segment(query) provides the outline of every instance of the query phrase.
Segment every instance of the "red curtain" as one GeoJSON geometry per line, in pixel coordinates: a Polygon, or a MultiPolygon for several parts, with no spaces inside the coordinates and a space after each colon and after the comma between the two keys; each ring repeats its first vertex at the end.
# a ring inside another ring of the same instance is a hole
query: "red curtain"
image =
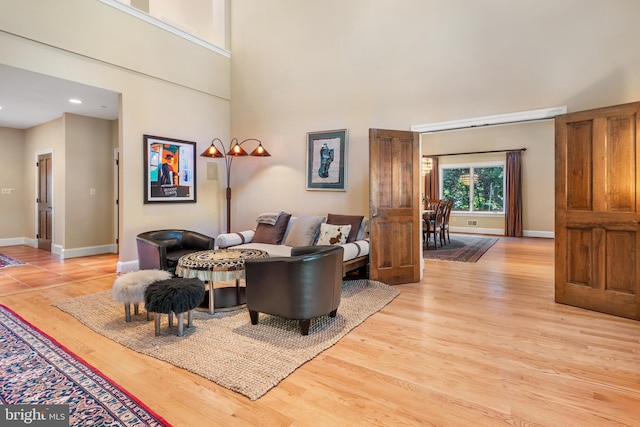
{"type": "Polygon", "coordinates": [[[505,236],[523,237],[522,214],[522,193],[521,189],[522,185],[522,160],[521,151],[511,151],[506,153],[506,204],[505,227],[505,236]]]}

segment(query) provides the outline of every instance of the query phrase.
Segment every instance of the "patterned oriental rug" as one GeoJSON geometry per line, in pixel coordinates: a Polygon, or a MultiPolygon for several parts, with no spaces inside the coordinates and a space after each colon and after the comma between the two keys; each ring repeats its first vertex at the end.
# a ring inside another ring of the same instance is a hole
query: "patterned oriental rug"
{"type": "Polygon", "coordinates": [[[3,254],[0,254],[0,268],[9,267],[19,265],[24,265],[25,263],[19,260],[3,254]]]}
{"type": "Polygon", "coordinates": [[[499,239],[495,238],[479,237],[463,235],[451,235],[451,242],[441,247],[438,245],[437,249],[433,250],[433,241],[430,242],[430,249],[423,248],[423,258],[433,260],[462,262],[473,263],[477,262],[499,239]]]}
{"type": "Polygon", "coordinates": [[[97,332],[137,352],[162,360],[211,380],[224,387],[242,394],[253,400],[258,399],[299,367],[336,343],[351,330],[392,301],[401,291],[383,283],[367,280],[344,281],[341,301],[336,317],[323,316],[312,320],[308,336],[301,336],[297,321],[261,314],[259,324],[252,326],[247,309],[210,314],[196,309],[193,316],[194,328],[184,328],[184,337],[176,336],[176,323],[171,331],[167,327],[167,315],[162,315],[161,336],[155,336],[154,321],[147,321],[145,312],[133,317],[131,323],[125,323],[123,304],[112,302],[110,291],[75,298],[53,304],[97,332]]]}
{"type": "Polygon", "coordinates": [[[170,426],[164,420],[156,415],[135,398],[65,348],[49,336],[26,321],[6,306],[0,305],[0,405],[69,405],[69,425],[118,426],[170,426]]]}

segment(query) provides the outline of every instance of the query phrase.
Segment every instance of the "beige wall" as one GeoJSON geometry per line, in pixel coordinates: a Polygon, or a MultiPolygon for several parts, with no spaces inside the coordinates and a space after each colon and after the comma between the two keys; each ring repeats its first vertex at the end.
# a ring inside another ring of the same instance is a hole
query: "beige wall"
{"type": "Polygon", "coordinates": [[[37,231],[36,217],[37,175],[35,164],[38,154],[51,153],[53,170],[53,251],[66,257],[72,255],[74,250],[104,247],[114,245],[113,222],[113,159],[112,134],[113,122],[66,113],[62,118],[18,132],[24,133],[23,154],[18,164],[25,183],[21,198],[23,202],[21,216],[16,223],[25,231],[20,237],[35,238],[37,231]],[[90,196],[90,188],[96,188],[96,196],[90,196]]]}
{"type": "MultiPolygon", "coordinates": [[[[232,172],[234,230],[253,227],[255,215],[264,211],[368,213],[368,128],[409,129],[413,125],[565,105],[573,111],[640,100],[640,53],[634,44],[640,35],[636,19],[640,14],[640,2],[625,0],[522,0],[517,2],[460,0],[449,2],[433,0],[330,0],[315,2],[244,0],[231,3],[231,46],[233,60],[141,22],[97,1],[65,0],[65,6],[46,0],[0,0],[1,63],[115,91],[122,95],[118,135],[120,146],[120,260],[126,262],[136,259],[135,235],[142,231],[169,226],[189,228],[215,236],[224,226],[224,183],[222,163],[197,158],[197,204],[143,205],[142,134],[147,133],[197,142],[200,153],[215,136],[223,139],[255,137],[263,140],[272,157],[264,159],[237,159],[232,172]],[[348,192],[305,191],[305,138],[307,132],[348,128],[348,192]],[[207,163],[218,165],[218,176],[207,180],[207,163]]],[[[25,151],[25,162],[35,154],[25,151]]],[[[527,224],[532,230],[544,225],[527,224]]],[[[33,181],[33,171],[25,173],[33,181]]]]}
{"type": "Polygon", "coordinates": [[[93,76],[86,76],[82,68],[74,71],[67,68],[69,60],[77,60],[108,68],[112,71],[121,70],[133,71],[142,78],[154,77],[169,84],[178,83],[189,88],[228,99],[230,94],[229,81],[229,59],[97,1],[75,0],[65,0],[63,8],[59,3],[46,0],[32,0],[25,2],[18,0],[0,0],[0,25],[4,37],[19,36],[2,42],[7,55],[6,61],[3,51],[3,62],[8,61],[14,52],[30,44],[26,39],[30,39],[39,44],[53,47],[52,53],[59,55],[42,70],[42,56],[24,55],[22,68],[37,68],[32,71],[41,72],[46,70],[46,74],[80,81],[74,75],[78,74],[95,86],[112,90],[113,82],[109,81],[106,70],[93,76]],[[65,58],[61,49],[68,51],[69,58],[65,58]]]}
{"type": "Polygon", "coordinates": [[[60,118],[25,130],[25,152],[22,161],[26,187],[23,201],[25,208],[24,215],[26,231],[25,237],[36,239],[36,207],[33,202],[36,198],[37,173],[35,165],[39,154],[51,153],[52,158],[53,228],[52,232],[53,238],[52,245],[56,247],[58,252],[64,247],[66,194],[65,187],[66,183],[65,162],[64,120],[60,118]]]}
{"type": "Polygon", "coordinates": [[[27,233],[24,211],[25,194],[27,189],[25,179],[25,166],[22,161],[25,151],[25,135],[23,130],[0,127],[0,151],[2,155],[2,161],[0,169],[0,188],[16,190],[14,194],[0,194],[0,210],[2,217],[0,224],[0,237],[11,240],[23,238],[27,233]]]}
{"type": "MultiPolygon", "coordinates": [[[[129,263],[137,259],[135,235],[143,231],[162,228],[187,228],[217,236],[224,221],[220,216],[220,200],[223,196],[219,190],[218,181],[207,181],[205,159],[197,158],[197,204],[161,204],[147,205],[143,204],[143,160],[142,135],[149,134],[197,142],[196,153],[202,152],[214,136],[228,139],[230,118],[230,62],[229,58],[154,27],[96,1],[67,0],[63,9],[59,3],[46,0],[0,0],[0,45],[2,49],[0,60],[3,64],[107,89],[121,94],[120,115],[118,126],[118,138],[120,150],[120,203],[119,207],[120,241],[120,263],[129,263]]],[[[33,176],[33,167],[27,164],[34,155],[35,146],[25,152],[27,175],[33,176]]],[[[65,201],[65,188],[56,185],[56,203],[65,201]]],[[[56,222],[64,213],[64,205],[57,208],[56,222]]],[[[62,236],[67,235],[63,224],[55,223],[62,236]]],[[[63,160],[57,160],[54,167],[66,167],[63,160]]],[[[33,189],[33,182],[26,185],[33,189]]],[[[33,224],[33,217],[26,222],[33,224]]]]}
{"type": "Polygon", "coordinates": [[[35,239],[37,228],[36,222],[37,172],[35,166],[38,154],[51,153],[53,166],[54,227],[53,236],[54,251],[59,252],[70,249],[113,244],[113,173],[112,122],[70,114],[64,117],[24,130],[0,128],[0,137],[9,157],[2,172],[7,174],[3,188],[16,188],[16,194],[0,199],[2,214],[7,226],[0,231],[0,239],[23,238],[35,239]],[[89,197],[89,185],[99,188],[96,197],[89,197]]]}
{"type": "Polygon", "coordinates": [[[115,244],[113,237],[113,213],[114,195],[113,186],[114,178],[112,135],[112,121],[86,117],[72,114],[64,114],[65,136],[65,195],[65,218],[66,228],[64,246],[66,250],[115,244]]]}
{"type": "MultiPolygon", "coordinates": [[[[451,153],[463,153],[477,151],[504,150],[526,148],[522,155],[523,205],[523,228],[525,235],[539,237],[553,237],[554,226],[554,120],[547,121],[430,133],[422,135],[422,153],[428,155],[441,155],[451,153]]],[[[483,214],[475,216],[464,215],[453,213],[451,220],[451,228],[459,231],[501,234],[504,230],[504,216],[494,217],[483,214]],[[467,222],[470,218],[477,221],[477,227],[467,227],[467,222]]],[[[476,162],[505,161],[506,153],[451,156],[439,156],[440,165],[476,162]]]]}
{"type": "MultiPolygon", "coordinates": [[[[258,211],[282,209],[297,213],[310,210],[368,214],[368,128],[408,129],[415,125],[566,105],[572,111],[640,100],[640,52],[635,44],[640,35],[636,17],[640,15],[640,2],[627,0],[520,0],[514,3],[502,0],[401,0],[329,0],[317,2],[247,0],[232,2],[232,134],[240,138],[252,136],[262,139],[273,156],[265,167],[234,167],[234,218],[239,225],[250,226],[258,211]],[[305,132],[348,128],[349,134],[347,193],[305,191],[305,132]]],[[[543,224],[527,223],[531,229],[548,228],[546,220],[543,224]]]]}

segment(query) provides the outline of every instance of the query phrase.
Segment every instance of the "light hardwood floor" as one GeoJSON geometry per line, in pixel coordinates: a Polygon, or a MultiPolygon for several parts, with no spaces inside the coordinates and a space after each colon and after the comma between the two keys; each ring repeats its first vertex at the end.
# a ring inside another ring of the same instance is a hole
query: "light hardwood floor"
{"type": "MultiPolygon", "coordinates": [[[[70,284],[38,283],[35,277],[8,290],[4,277],[0,277],[0,303],[9,306],[137,397],[175,426],[299,426],[395,425],[491,426],[502,425],[539,426],[640,426],[640,322],[556,304],[553,295],[553,240],[503,238],[475,264],[425,261],[425,278],[419,283],[398,286],[402,294],[312,361],[308,362],[255,402],[202,378],[149,357],[139,355],[87,329],[65,313],[51,306],[51,302],[111,288],[116,257],[104,256],[62,262],[44,252],[20,246],[0,248],[1,253],[38,263],[45,278],[53,272],[70,284]]],[[[4,276],[22,267],[0,269],[4,276]]]]}

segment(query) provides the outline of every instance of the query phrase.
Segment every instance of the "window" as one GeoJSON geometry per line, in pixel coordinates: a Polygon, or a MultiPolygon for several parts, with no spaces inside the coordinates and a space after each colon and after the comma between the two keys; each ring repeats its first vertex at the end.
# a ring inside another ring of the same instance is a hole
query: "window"
{"type": "Polygon", "coordinates": [[[452,165],[443,165],[440,171],[441,181],[440,185],[441,191],[441,198],[454,200],[452,210],[483,213],[504,213],[504,182],[505,178],[504,171],[504,163],[452,165]]]}

